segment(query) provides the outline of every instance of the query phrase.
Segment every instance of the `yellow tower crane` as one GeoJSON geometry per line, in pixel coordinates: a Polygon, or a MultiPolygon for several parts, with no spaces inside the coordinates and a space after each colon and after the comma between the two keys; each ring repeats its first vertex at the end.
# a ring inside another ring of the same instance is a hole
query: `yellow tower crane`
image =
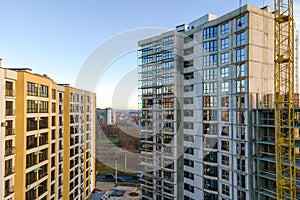
{"type": "Polygon", "coordinates": [[[274,0],[274,13],[275,17],[274,34],[274,68],[275,110],[274,108],[275,116],[275,143],[276,165],[276,191],[278,200],[290,199],[291,200],[296,200],[296,171],[295,148],[294,121],[294,9],[294,0],[274,0]]]}

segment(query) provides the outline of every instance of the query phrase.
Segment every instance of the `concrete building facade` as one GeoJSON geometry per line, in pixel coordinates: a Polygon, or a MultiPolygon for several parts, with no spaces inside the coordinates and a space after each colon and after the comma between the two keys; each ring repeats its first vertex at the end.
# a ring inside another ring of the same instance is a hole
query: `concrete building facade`
{"type": "Polygon", "coordinates": [[[154,38],[147,39],[139,42],[140,73],[141,81],[140,85],[142,102],[141,107],[143,114],[142,142],[144,146],[141,166],[150,165],[150,168],[141,168],[144,174],[142,199],[203,199],[207,200],[228,199],[236,199],[243,200],[257,198],[257,187],[255,175],[257,171],[256,162],[254,162],[255,142],[252,126],[252,112],[262,100],[257,100],[256,95],[267,102],[273,92],[273,16],[268,6],[261,9],[246,5],[220,17],[208,14],[188,24],[179,25],[173,33],[179,41],[174,43],[174,58],[179,58],[170,70],[166,59],[159,59],[168,50],[157,51],[154,38]],[[172,125],[176,141],[173,152],[184,152],[181,156],[177,154],[172,155],[183,160],[176,160],[177,170],[177,177],[183,176],[183,184],[178,181],[172,197],[165,193],[159,195],[155,189],[160,182],[157,172],[165,169],[159,165],[158,150],[167,146],[157,138],[159,130],[154,129],[155,122],[160,128],[165,127],[164,119],[159,118],[160,114],[156,107],[160,105],[159,97],[152,94],[149,102],[147,92],[157,91],[161,87],[166,87],[166,83],[158,84],[161,80],[151,78],[165,72],[178,76],[172,84],[178,86],[174,93],[179,104],[170,104],[170,109],[180,110],[172,125]],[[150,142],[144,138],[150,138],[150,142]],[[182,171],[178,170],[182,165],[182,171]],[[149,162],[144,162],[145,158],[149,162]]]}

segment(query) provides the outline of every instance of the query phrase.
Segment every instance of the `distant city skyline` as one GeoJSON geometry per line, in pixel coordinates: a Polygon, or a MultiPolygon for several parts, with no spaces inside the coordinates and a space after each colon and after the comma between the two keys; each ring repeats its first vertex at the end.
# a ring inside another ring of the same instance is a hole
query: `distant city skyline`
{"type": "MultiPolygon", "coordinates": [[[[3,1],[1,4],[0,20],[2,33],[0,39],[0,58],[3,58],[3,67],[28,67],[32,69],[34,73],[46,74],[58,83],[69,83],[74,86],[78,73],[88,56],[101,44],[113,36],[123,32],[139,28],[152,27],[159,27],[167,29],[173,29],[177,25],[189,22],[208,13],[215,14],[219,16],[225,13],[235,9],[239,7],[239,0],[225,2],[221,0],[217,0],[212,3],[205,1],[199,1],[191,0],[183,2],[176,2],[168,0],[162,2],[157,0],[152,1],[151,4],[146,4],[136,0],[126,1],[127,2],[115,0],[102,2],[94,0],[86,1],[73,1],[69,0],[63,1],[57,1],[59,0],[38,2],[31,0],[23,2],[3,1]],[[144,12],[151,8],[154,12],[144,12]],[[156,13],[164,13],[164,18],[156,13]]],[[[114,88],[122,77],[127,72],[135,68],[137,64],[136,53],[132,52],[127,55],[115,60],[98,82],[97,90],[91,92],[97,92],[97,107],[112,107],[112,96],[114,88]]],[[[133,93],[127,105],[118,105],[117,109],[136,109],[137,99],[137,94],[133,93]]],[[[257,0],[243,0],[243,4],[249,4],[259,7],[270,4],[273,8],[273,0],[255,1],[257,0]]],[[[300,1],[295,2],[295,19],[296,23],[300,21],[300,1]]]]}

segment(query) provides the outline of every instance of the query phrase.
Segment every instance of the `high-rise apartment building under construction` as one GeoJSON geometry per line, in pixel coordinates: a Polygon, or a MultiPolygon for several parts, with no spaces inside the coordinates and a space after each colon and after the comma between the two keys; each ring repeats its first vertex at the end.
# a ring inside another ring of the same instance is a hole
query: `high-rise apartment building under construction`
{"type": "MultiPolygon", "coordinates": [[[[275,145],[274,140],[275,135],[274,126],[274,77],[274,18],[269,6],[261,8],[246,5],[219,17],[211,14],[206,15],[190,23],[177,26],[175,30],[171,31],[140,41],[138,55],[139,62],[140,90],[142,117],[142,141],[141,166],[143,174],[142,185],[142,199],[169,200],[181,199],[228,200],[235,199],[242,200],[259,199],[263,200],[276,199],[275,145]]],[[[300,144],[296,139],[296,151],[298,156],[300,144]]],[[[295,137],[300,138],[296,122],[295,137]]],[[[300,199],[300,187],[297,187],[297,195],[300,199]]],[[[297,120],[300,116],[296,115],[297,120]]]]}

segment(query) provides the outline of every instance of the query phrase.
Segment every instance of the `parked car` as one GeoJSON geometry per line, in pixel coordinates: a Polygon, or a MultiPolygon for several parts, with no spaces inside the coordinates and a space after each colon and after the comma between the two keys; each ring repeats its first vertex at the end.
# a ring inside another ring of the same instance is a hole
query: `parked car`
{"type": "Polygon", "coordinates": [[[125,179],[121,178],[122,177],[117,177],[117,182],[125,182],[125,179]]]}
{"type": "Polygon", "coordinates": [[[142,175],[141,174],[137,174],[133,176],[132,179],[134,180],[138,180],[142,178],[142,175]]]}
{"type": "Polygon", "coordinates": [[[105,180],[114,180],[114,174],[105,174],[105,180]]]}

